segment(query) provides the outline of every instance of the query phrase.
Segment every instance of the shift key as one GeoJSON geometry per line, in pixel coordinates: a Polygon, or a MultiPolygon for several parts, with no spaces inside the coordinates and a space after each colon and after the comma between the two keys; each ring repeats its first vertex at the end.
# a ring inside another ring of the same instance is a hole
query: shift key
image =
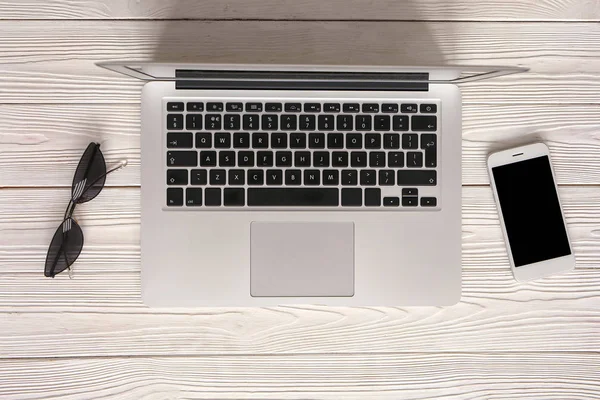
{"type": "Polygon", "coordinates": [[[195,151],[168,151],[167,154],[167,166],[171,166],[184,167],[190,166],[192,167],[197,166],[197,157],[198,153],[195,151]]]}

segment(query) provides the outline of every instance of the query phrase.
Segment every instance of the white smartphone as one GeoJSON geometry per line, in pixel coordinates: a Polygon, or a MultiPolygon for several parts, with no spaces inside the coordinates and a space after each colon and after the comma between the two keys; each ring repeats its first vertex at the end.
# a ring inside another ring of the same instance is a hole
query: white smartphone
{"type": "Polygon", "coordinates": [[[575,261],[557,190],[548,147],[541,142],[528,145],[494,153],[488,157],[488,170],[506,244],[511,267],[514,277],[519,281],[526,281],[574,269],[575,261]]]}

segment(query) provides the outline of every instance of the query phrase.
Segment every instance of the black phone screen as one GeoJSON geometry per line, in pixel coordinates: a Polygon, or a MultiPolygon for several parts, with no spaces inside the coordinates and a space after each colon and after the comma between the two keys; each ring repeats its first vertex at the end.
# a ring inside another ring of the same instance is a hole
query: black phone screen
{"type": "Polygon", "coordinates": [[[546,155],[539,157],[492,168],[492,172],[514,262],[516,267],[547,260],[571,254],[569,243],[553,178],[549,159],[546,155]]]}

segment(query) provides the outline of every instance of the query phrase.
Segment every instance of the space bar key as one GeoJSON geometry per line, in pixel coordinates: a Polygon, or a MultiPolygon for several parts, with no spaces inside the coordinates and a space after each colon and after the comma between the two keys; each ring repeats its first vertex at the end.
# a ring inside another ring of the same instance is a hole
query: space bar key
{"type": "Polygon", "coordinates": [[[248,206],[339,206],[339,189],[335,188],[248,188],[248,206]]]}

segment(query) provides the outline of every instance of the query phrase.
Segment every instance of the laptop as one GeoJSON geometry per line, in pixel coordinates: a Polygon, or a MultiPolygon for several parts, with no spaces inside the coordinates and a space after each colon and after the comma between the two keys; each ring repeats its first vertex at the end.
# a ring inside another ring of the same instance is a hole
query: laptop
{"type": "Polygon", "coordinates": [[[155,307],[236,306],[265,306],[283,304],[317,304],[347,306],[452,305],[461,299],[461,99],[457,83],[523,71],[520,67],[344,67],[338,66],[175,64],[110,62],[100,66],[147,81],[142,91],[141,180],[141,216],[142,296],[145,304],[155,307]]]}

